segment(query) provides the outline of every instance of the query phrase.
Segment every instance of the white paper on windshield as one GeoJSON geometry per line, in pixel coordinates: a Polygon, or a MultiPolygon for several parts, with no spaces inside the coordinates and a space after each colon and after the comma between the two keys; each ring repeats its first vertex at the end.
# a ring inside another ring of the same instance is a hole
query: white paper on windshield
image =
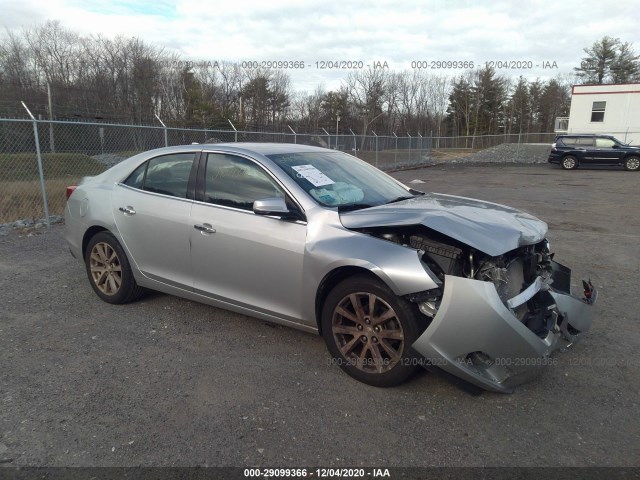
{"type": "Polygon", "coordinates": [[[304,178],[310,182],[317,187],[321,186],[334,184],[334,181],[332,180],[312,165],[300,165],[291,167],[296,171],[299,178],[304,178]]]}

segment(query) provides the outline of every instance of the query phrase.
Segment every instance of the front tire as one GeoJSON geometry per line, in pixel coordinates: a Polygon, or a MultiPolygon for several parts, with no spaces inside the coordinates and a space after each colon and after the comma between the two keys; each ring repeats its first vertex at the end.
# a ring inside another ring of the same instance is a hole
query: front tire
{"type": "Polygon", "coordinates": [[[322,312],[322,330],[328,349],[334,360],[344,371],[357,380],[373,386],[388,387],[397,385],[408,379],[418,369],[418,363],[412,353],[411,346],[420,334],[420,315],[415,305],[405,299],[398,297],[381,281],[368,276],[358,275],[347,279],[338,284],[329,294],[324,304],[322,312]]]}
{"type": "Polygon", "coordinates": [[[561,161],[561,165],[563,169],[567,170],[571,170],[576,169],[578,165],[578,161],[577,158],[571,155],[566,155],[568,156],[563,157],[561,161]]]}
{"type": "Polygon", "coordinates": [[[113,304],[121,304],[130,302],[140,297],[144,290],[137,285],[132,273],[131,268],[125,253],[118,241],[112,234],[104,231],[96,234],[90,239],[85,252],[85,265],[90,284],[95,292],[103,301],[113,304]]]}
{"type": "Polygon", "coordinates": [[[625,159],[624,164],[625,169],[629,171],[636,171],[640,170],[640,157],[634,156],[630,156],[625,159]]]}

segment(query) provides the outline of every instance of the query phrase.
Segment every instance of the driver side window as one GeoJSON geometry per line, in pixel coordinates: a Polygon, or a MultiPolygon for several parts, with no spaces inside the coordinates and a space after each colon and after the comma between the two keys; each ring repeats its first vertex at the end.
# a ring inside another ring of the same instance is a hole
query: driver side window
{"type": "Polygon", "coordinates": [[[205,200],[209,203],[252,211],[254,201],[267,198],[279,197],[284,198],[284,193],[271,177],[259,166],[253,162],[244,158],[233,155],[217,153],[208,153],[205,180],[205,200]]]}

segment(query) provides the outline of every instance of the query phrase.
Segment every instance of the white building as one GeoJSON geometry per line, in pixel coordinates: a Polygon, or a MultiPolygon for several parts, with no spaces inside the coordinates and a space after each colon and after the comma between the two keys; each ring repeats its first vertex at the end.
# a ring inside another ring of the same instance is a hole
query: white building
{"type": "Polygon", "coordinates": [[[597,133],[610,134],[625,142],[632,140],[636,142],[640,141],[640,83],[629,83],[627,84],[592,85],[573,85],[572,90],[572,97],[568,124],[561,121],[556,124],[557,132],[578,133],[597,133]]]}

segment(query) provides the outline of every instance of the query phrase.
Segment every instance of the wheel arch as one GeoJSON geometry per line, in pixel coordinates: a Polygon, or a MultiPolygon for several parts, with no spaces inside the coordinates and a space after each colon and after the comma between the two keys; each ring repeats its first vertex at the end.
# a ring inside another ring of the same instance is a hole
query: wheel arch
{"type": "Polygon", "coordinates": [[[316,293],[315,306],[315,316],[318,333],[322,335],[322,324],[321,320],[322,314],[322,309],[325,301],[334,286],[348,278],[358,275],[363,275],[380,281],[389,286],[383,279],[370,270],[360,266],[350,265],[336,268],[325,275],[320,283],[316,293]]]}
{"type": "Polygon", "coordinates": [[[84,260],[86,254],[86,250],[90,240],[94,236],[98,233],[105,231],[110,233],[107,228],[99,225],[95,225],[88,228],[85,232],[83,236],[82,243],[82,255],[84,260]]]}

